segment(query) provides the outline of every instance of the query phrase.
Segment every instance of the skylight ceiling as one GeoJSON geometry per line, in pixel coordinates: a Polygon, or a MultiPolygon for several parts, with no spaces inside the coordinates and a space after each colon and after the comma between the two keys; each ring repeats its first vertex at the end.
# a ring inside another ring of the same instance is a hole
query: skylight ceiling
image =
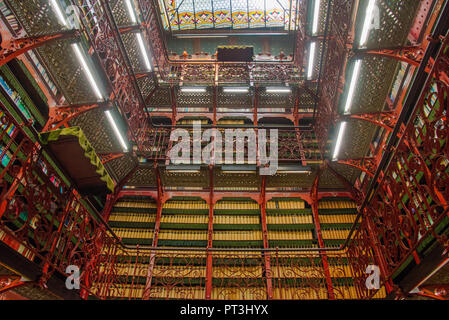
{"type": "Polygon", "coordinates": [[[164,28],[173,32],[185,30],[206,29],[272,29],[295,30],[296,4],[296,0],[159,0],[159,3],[163,18],[164,28]]]}

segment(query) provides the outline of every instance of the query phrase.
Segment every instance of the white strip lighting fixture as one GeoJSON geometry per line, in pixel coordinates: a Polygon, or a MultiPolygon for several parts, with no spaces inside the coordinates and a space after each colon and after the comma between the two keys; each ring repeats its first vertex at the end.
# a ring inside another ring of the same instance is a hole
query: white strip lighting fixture
{"type": "Polygon", "coordinates": [[[359,75],[361,66],[362,60],[357,60],[355,63],[350,84],[346,101],[344,109],[344,114],[348,114],[350,110],[352,103],[355,91],[355,89],[359,75]]]}
{"type": "Polygon", "coordinates": [[[289,93],[291,92],[291,88],[287,87],[267,87],[266,90],[267,93],[289,93]]]}
{"type": "MultiPolygon", "coordinates": [[[[316,47],[316,42],[312,42],[310,43],[309,52],[309,60],[307,70],[307,77],[310,81],[312,79],[313,73],[314,64],[316,47]]],[[[318,31],[319,18],[320,8],[320,0],[315,0],[314,3],[314,11],[312,25],[312,34],[315,35],[318,31]]]]}
{"type": "Polygon", "coordinates": [[[181,92],[186,93],[202,93],[206,92],[206,87],[181,87],[181,92]]]}
{"type": "Polygon", "coordinates": [[[314,13],[313,17],[312,30],[312,34],[314,35],[317,33],[318,29],[319,18],[320,8],[320,0],[315,0],[314,13]]]}
{"type": "Polygon", "coordinates": [[[116,123],[113,118],[111,113],[110,110],[106,110],[105,113],[116,135],[124,151],[127,152],[128,148],[128,147],[125,141],[118,128],[116,123]]]}
{"type": "Polygon", "coordinates": [[[307,70],[308,70],[307,75],[307,77],[310,81],[312,78],[313,74],[314,62],[315,58],[316,42],[312,42],[310,43],[309,56],[309,60],[307,70]]]}
{"type": "Polygon", "coordinates": [[[366,42],[367,42],[371,24],[373,16],[374,9],[376,0],[369,0],[365,15],[365,18],[361,35],[359,45],[361,47],[365,46],[366,42]]]}
{"type": "Polygon", "coordinates": [[[60,23],[66,27],[69,27],[69,25],[66,19],[58,2],[58,0],[50,0],[50,2],[53,8],[60,23]]]}
{"type": "Polygon", "coordinates": [[[127,9],[132,23],[137,23],[137,19],[132,5],[131,2],[131,0],[127,0],[125,1],[126,3],[127,9]]]}
{"type": "MultiPolygon", "coordinates": [[[[152,70],[151,64],[148,55],[148,53],[143,40],[142,34],[139,32],[140,33],[136,33],[136,38],[145,63],[147,69],[150,71],[152,70]]],[[[136,24],[137,23],[137,19],[131,0],[126,0],[125,3],[132,23],[136,24]]]]}
{"type": "Polygon", "coordinates": [[[94,91],[94,92],[98,99],[103,100],[103,95],[102,95],[96,82],[86,62],[84,56],[81,51],[78,43],[75,43],[71,45],[76,54],[79,61],[82,66],[87,77],[94,91]]]}
{"type": "Polygon", "coordinates": [[[249,88],[247,87],[225,87],[224,89],[223,87],[223,92],[228,93],[245,93],[249,92],[249,88]]]}
{"type": "Polygon", "coordinates": [[[136,35],[138,43],[144,59],[146,67],[150,72],[152,69],[146,49],[143,41],[142,36],[140,33],[137,33],[136,35]]]}
{"type": "Polygon", "coordinates": [[[344,133],[346,128],[347,122],[341,122],[339,131],[335,148],[333,156],[333,161],[337,160],[338,155],[340,151],[341,146],[343,139],[344,133]]]}

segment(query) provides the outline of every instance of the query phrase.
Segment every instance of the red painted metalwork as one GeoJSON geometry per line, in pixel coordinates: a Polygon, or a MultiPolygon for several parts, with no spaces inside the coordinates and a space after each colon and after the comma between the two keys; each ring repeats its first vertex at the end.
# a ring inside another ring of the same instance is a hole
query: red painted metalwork
{"type": "Polygon", "coordinates": [[[50,107],[49,114],[49,119],[44,127],[43,131],[55,130],[63,126],[65,127],[69,127],[69,121],[86,112],[93,109],[101,107],[101,108],[105,108],[110,104],[103,102],[92,102],[94,103],[89,103],[74,105],[67,105],[50,107]]]}
{"type": "Polygon", "coordinates": [[[88,37],[89,41],[108,80],[108,85],[111,92],[109,99],[115,102],[120,109],[127,123],[129,130],[129,138],[135,142],[139,150],[143,151],[143,146],[149,125],[149,115],[146,111],[145,107],[145,103],[140,91],[137,80],[120,38],[120,34],[113,17],[108,2],[101,0],[79,0],[81,10],[80,17],[83,30],[88,37]]]}
{"type": "Polygon", "coordinates": [[[122,178],[122,180],[117,183],[112,194],[108,194],[106,197],[106,202],[103,209],[102,214],[103,217],[105,221],[108,221],[110,214],[111,211],[114,204],[121,196],[121,192],[124,186],[127,182],[135,173],[138,168],[138,164],[136,164],[126,175],[126,176],[122,178]]]}
{"type": "MultiPolygon", "coordinates": [[[[324,248],[325,246],[322,235],[321,230],[318,211],[318,199],[317,195],[318,191],[318,186],[321,173],[322,172],[318,171],[315,178],[310,195],[312,211],[313,219],[315,227],[315,231],[318,239],[319,248],[324,248]]],[[[334,300],[335,298],[331,275],[330,275],[328,259],[325,251],[321,251],[320,254],[326,280],[327,292],[329,300],[334,300]]]]}
{"type": "Polygon", "coordinates": [[[126,155],[123,153],[101,153],[103,154],[98,154],[98,155],[100,158],[103,165],[115,159],[123,158],[122,157],[126,155]]]}
{"type": "Polygon", "coordinates": [[[64,275],[67,265],[77,265],[81,272],[80,276],[83,280],[82,289],[92,294],[87,283],[94,281],[95,274],[91,273],[94,263],[100,254],[101,247],[106,235],[104,225],[99,223],[97,219],[93,217],[78,193],[69,186],[59,175],[45,156],[45,151],[28,136],[24,128],[29,123],[19,123],[4,106],[0,104],[1,110],[1,126],[0,137],[7,142],[3,146],[1,157],[7,156],[8,163],[0,172],[0,230],[10,238],[22,246],[30,253],[25,256],[43,268],[43,273],[40,283],[44,287],[46,282],[56,270],[64,275]]]}
{"type": "Polygon", "coordinates": [[[344,186],[345,189],[349,191],[352,195],[353,200],[359,205],[363,200],[363,195],[361,191],[355,188],[353,184],[350,182],[343,176],[330,165],[328,161],[326,161],[324,165],[344,186]]]}
{"type": "Polygon", "coordinates": [[[208,250],[213,247],[213,227],[214,205],[214,176],[213,167],[211,164],[209,167],[209,187],[210,189],[208,205],[209,205],[208,228],[208,237],[206,259],[206,285],[205,296],[206,300],[210,300],[212,295],[212,284],[213,272],[212,270],[213,266],[213,262],[212,255],[208,250]]]}
{"type": "Polygon", "coordinates": [[[397,121],[397,113],[393,111],[387,112],[379,112],[369,113],[357,114],[339,115],[338,118],[341,119],[348,119],[348,118],[361,120],[369,122],[382,127],[388,131],[391,132],[395,126],[397,121]]]}
{"type": "Polygon", "coordinates": [[[320,85],[320,90],[318,93],[318,104],[319,108],[313,113],[316,117],[315,130],[319,142],[319,146],[323,159],[329,135],[329,130],[335,125],[337,116],[337,104],[339,96],[341,92],[340,88],[344,88],[344,77],[347,60],[348,51],[347,49],[353,36],[354,30],[350,30],[354,1],[337,0],[333,2],[334,7],[332,17],[329,22],[327,50],[327,54],[324,60],[325,64],[322,73],[323,74],[320,85]]]}
{"type": "MultiPolygon", "coordinates": [[[[372,55],[386,57],[394,59],[403,62],[405,62],[416,67],[419,66],[422,60],[425,50],[420,46],[409,46],[392,48],[378,49],[375,50],[369,49],[356,50],[356,55],[372,55]]],[[[427,70],[430,71],[430,69],[427,70]]]]}
{"type": "MultiPolygon", "coordinates": [[[[441,220],[449,215],[449,200],[448,185],[449,177],[447,173],[448,154],[447,113],[449,109],[447,100],[448,84],[441,80],[441,74],[449,74],[449,66],[447,52],[449,45],[449,38],[445,38],[442,46],[436,58],[430,74],[425,84],[410,120],[404,129],[398,144],[391,152],[392,159],[384,170],[377,189],[370,199],[364,213],[362,223],[355,237],[359,239],[366,237],[373,237],[374,247],[381,268],[384,282],[388,283],[395,272],[412,256],[416,257],[419,246],[429,235],[445,246],[447,242],[447,237],[438,233],[436,229],[441,220]]],[[[362,240],[361,244],[355,241],[350,244],[350,251],[367,250],[360,247],[370,245],[362,240]]],[[[361,269],[365,267],[355,263],[352,267],[361,269]]],[[[365,293],[369,298],[372,293],[365,293]]]]}
{"type": "MultiPolygon", "coordinates": [[[[260,194],[261,221],[264,250],[269,248],[267,223],[266,214],[266,176],[263,176],[262,178],[260,194]]],[[[271,258],[270,253],[264,252],[263,254],[264,260],[264,264],[265,268],[264,268],[266,280],[267,299],[273,299],[273,286],[272,279],[271,258]]]]}
{"type": "Polygon", "coordinates": [[[157,15],[158,11],[153,1],[140,0],[138,1],[140,12],[142,13],[145,39],[150,45],[154,64],[157,64],[160,77],[163,81],[173,84],[185,82],[206,83],[213,83],[217,74],[218,83],[241,82],[245,80],[249,83],[250,79],[253,83],[284,82],[294,83],[303,78],[303,72],[302,68],[304,52],[305,32],[302,28],[305,24],[306,18],[305,11],[306,13],[307,2],[303,0],[299,1],[299,18],[304,24],[300,24],[299,31],[296,38],[296,48],[294,61],[288,62],[276,62],[228,63],[213,61],[177,61],[169,60],[163,34],[157,15]],[[230,69],[238,69],[239,71],[231,73],[230,69]]]}
{"type": "MultiPolygon", "coordinates": [[[[421,41],[425,27],[426,20],[431,9],[432,5],[434,1],[430,0],[421,0],[421,4],[412,26],[409,34],[408,39],[412,44],[417,44],[421,41]]],[[[433,23],[427,25],[433,25],[433,23]]]]}
{"type": "Polygon", "coordinates": [[[13,59],[25,53],[30,50],[40,47],[54,41],[79,37],[80,33],[78,30],[69,30],[56,33],[47,34],[47,35],[29,37],[14,39],[7,43],[2,43],[0,51],[0,66],[4,65],[13,59]]]}
{"type": "Polygon", "coordinates": [[[367,158],[353,159],[344,160],[340,160],[336,161],[340,164],[343,164],[351,166],[360,170],[364,172],[370,176],[371,177],[373,177],[375,172],[377,168],[377,163],[375,158],[373,157],[365,157],[367,158]]]}
{"type": "Polygon", "coordinates": [[[440,284],[438,285],[428,285],[420,286],[418,290],[420,290],[415,294],[418,295],[423,296],[437,300],[449,301],[449,285],[447,284],[440,284]]]}
{"type": "MultiPolygon", "coordinates": [[[[157,210],[153,236],[152,243],[153,248],[157,247],[159,235],[161,218],[162,216],[162,209],[166,199],[164,197],[165,194],[161,180],[158,166],[155,163],[155,172],[157,183],[157,210]]],[[[148,300],[150,297],[152,283],[155,263],[156,256],[156,252],[152,250],[150,256],[145,287],[142,298],[142,300],[148,300]]]]}
{"type": "Polygon", "coordinates": [[[0,275],[0,295],[5,293],[10,290],[32,283],[31,281],[23,279],[19,276],[7,275],[4,276],[0,275]]]}

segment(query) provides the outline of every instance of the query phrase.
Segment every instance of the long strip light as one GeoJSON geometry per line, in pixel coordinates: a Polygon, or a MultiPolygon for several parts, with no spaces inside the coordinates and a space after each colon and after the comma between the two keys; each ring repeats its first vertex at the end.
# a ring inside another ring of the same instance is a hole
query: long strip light
{"type": "Polygon", "coordinates": [[[74,50],[79,61],[82,66],[90,84],[94,91],[94,92],[98,99],[103,100],[103,96],[100,91],[98,86],[91,72],[81,51],[78,43],[73,43],[72,46],[73,50],[74,50]]]}
{"type": "Polygon", "coordinates": [[[110,110],[106,110],[105,113],[119,141],[122,146],[123,150],[126,152],[128,149],[128,147],[123,137],[120,132],[116,123],[113,118],[111,113],[110,110]]]}
{"type": "Polygon", "coordinates": [[[247,87],[225,87],[224,89],[223,87],[223,92],[228,93],[245,93],[249,92],[249,88],[247,87]]]}
{"type": "Polygon", "coordinates": [[[144,57],[145,64],[148,70],[151,71],[152,69],[148,55],[148,54],[143,41],[142,36],[140,33],[137,33],[136,35],[139,46],[142,53],[143,59],[144,57]]]}
{"type": "MultiPolygon", "coordinates": [[[[309,57],[307,71],[307,77],[310,81],[312,79],[313,73],[314,64],[315,60],[316,42],[315,41],[310,43],[309,52],[309,57]]],[[[314,11],[312,25],[312,34],[315,35],[318,31],[319,20],[320,6],[320,0],[315,0],[314,3],[314,11]]]]}
{"type": "Polygon", "coordinates": [[[361,35],[360,39],[359,46],[364,47],[367,41],[373,16],[374,9],[376,0],[369,0],[365,15],[365,18],[361,35]]]}
{"type": "Polygon", "coordinates": [[[127,0],[125,1],[128,12],[132,23],[137,23],[137,19],[132,5],[131,2],[131,0],[127,0]]]}
{"type": "Polygon", "coordinates": [[[267,93],[289,93],[291,92],[291,88],[287,87],[267,87],[266,90],[267,93]]]}
{"type": "Polygon", "coordinates": [[[66,27],[69,27],[69,25],[67,21],[57,0],[50,0],[50,2],[53,8],[60,23],[66,27]]]}
{"type": "Polygon", "coordinates": [[[360,71],[362,60],[357,60],[355,63],[350,84],[346,101],[344,109],[344,114],[348,114],[350,110],[352,103],[355,91],[355,89],[358,79],[360,72],[360,71]]]}
{"type": "Polygon", "coordinates": [[[315,34],[317,33],[318,29],[319,20],[320,6],[320,0],[315,0],[314,13],[313,18],[312,29],[312,33],[315,34]]]}
{"type": "Polygon", "coordinates": [[[307,71],[307,77],[310,81],[312,79],[313,73],[314,64],[316,47],[316,42],[311,42],[310,45],[309,53],[309,57],[307,71]]]}
{"type": "Polygon", "coordinates": [[[341,122],[337,140],[333,156],[333,160],[337,160],[338,155],[340,151],[342,142],[345,130],[346,130],[347,122],[341,122]]]}
{"type": "MultiPolygon", "coordinates": [[[[137,41],[145,63],[146,68],[150,71],[152,70],[151,64],[149,59],[148,52],[145,46],[143,39],[141,32],[137,33],[136,34],[137,41]]],[[[135,24],[137,23],[137,19],[131,0],[126,0],[125,2],[131,22],[135,24]]]]}
{"type": "Polygon", "coordinates": [[[181,92],[186,93],[202,93],[206,92],[206,87],[181,87],[181,92]]]}

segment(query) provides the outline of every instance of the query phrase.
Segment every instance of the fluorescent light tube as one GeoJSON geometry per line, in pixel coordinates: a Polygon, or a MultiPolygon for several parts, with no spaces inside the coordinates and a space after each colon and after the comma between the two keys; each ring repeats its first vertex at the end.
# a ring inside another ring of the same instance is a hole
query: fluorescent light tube
{"type": "Polygon", "coordinates": [[[317,33],[318,29],[319,18],[320,6],[320,0],[315,0],[314,12],[312,28],[312,33],[315,34],[317,33]]]}
{"type": "Polygon", "coordinates": [[[346,128],[347,122],[343,122],[340,124],[340,128],[339,131],[335,148],[333,156],[333,160],[337,160],[338,155],[340,151],[341,146],[343,139],[344,133],[346,128]]]}
{"type": "Polygon", "coordinates": [[[349,113],[352,103],[355,91],[355,89],[358,79],[360,71],[362,60],[357,60],[355,63],[350,84],[346,101],[344,109],[344,114],[345,114],[349,113]]]}
{"type": "Polygon", "coordinates": [[[131,0],[127,0],[125,1],[130,18],[132,22],[132,23],[136,23],[137,21],[137,20],[133,7],[131,3],[131,0]]]}
{"type": "Polygon", "coordinates": [[[105,113],[116,135],[122,147],[125,152],[128,150],[128,147],[115,122],[110,111],[111,110],[106,110],[105,113]]]}
{"type": "Polygon", "coordinates": [[[291,88],[287,87],[267,87],[266,90],[267,93],[289,93],[291,92],[291,88]]]}
{"type": "Polygon", "coordinates": [[[53,8],[60,23],[66,27],[69,27],[69,25],[67,21],[66,20],[65,16],[62,11],[62,10],[57,1],[58,0],[50,0],[50,2],[53,8]]]}
{"type": "Polygon", "coordinates": [[[246,93],[250,90],[249,89],[248,87],[225,87],[224,89],[223,87],[223,92],[230,93],[246,93]]]}
{"type": "Polygon", "coordinates": [[[96,83],[90,70],[80,49],[79,44],[76,43],[71,45],[74,50],[80,63],[82,66],[91,85],[94,91],[94,92],[98,99],[103,100],[103,97],[96,83]]]}
{"type": "Polygon", "coordinates": [[[152,70],[150,62],[145,45],[144,44],[143,39],[141,33],[137,33],[136,35],[138,43],[144,59],[146,67],[150,71],[152,70]]]}
{"type": "Polygon", "coordinates": [[[206,92],[206,88],[204,87],[181,87],[181,92],[188,93],[193,93],[206,92]]]}
{"type": "Polygon", "coordinates": [[[310,44],[309,57],[307,78],[310,80],[311,79],[313,75],[313,71],[315,55],[316,46],[316,42],[313,42],[310,44]]]}
{"type": "Polygon", "coordinates": [[[364,47],[368,39],[368,35],[370,30],[371,23],[372,21],[375,3],[376,0],[369,0],[369,2],[366,10],[364,23],[359,44],[359,46],[364,47]]]}

